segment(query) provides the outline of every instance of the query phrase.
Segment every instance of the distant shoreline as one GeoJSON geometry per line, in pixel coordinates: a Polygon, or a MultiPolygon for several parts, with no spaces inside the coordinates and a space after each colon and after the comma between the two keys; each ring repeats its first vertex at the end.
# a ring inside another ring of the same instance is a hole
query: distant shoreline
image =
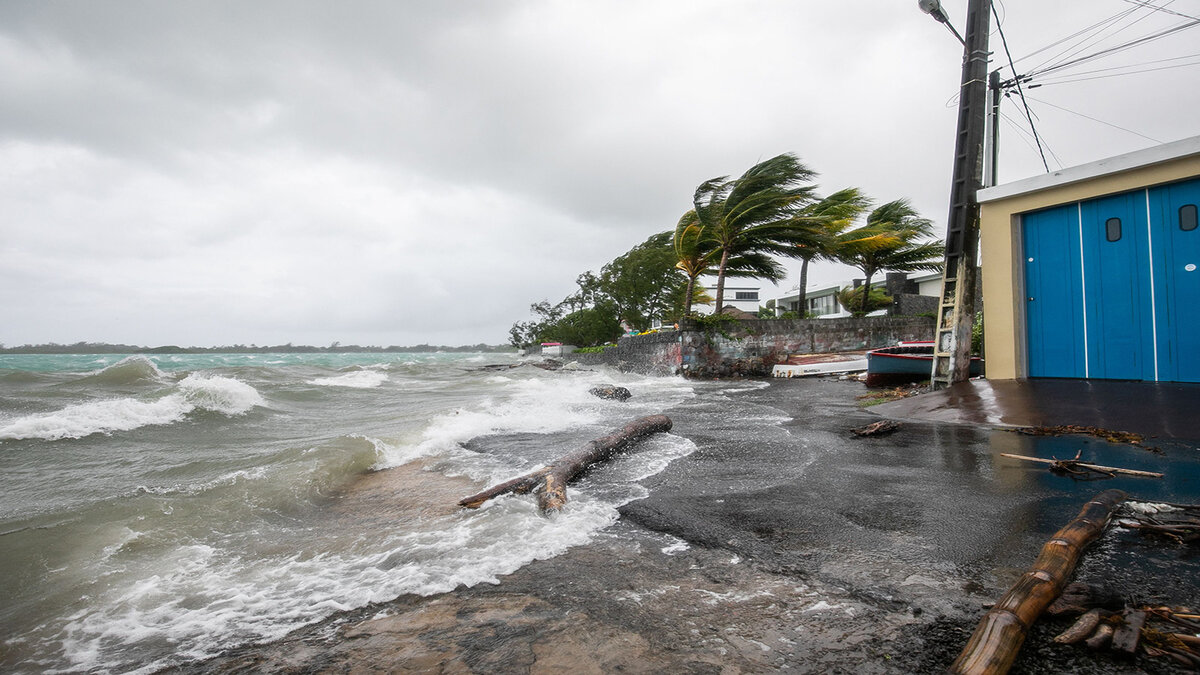
{"type": "Polygon", "coordinates": [[[488,345],[484,344],[455,346],[437,345],[393,346],[388,347],[333,344],[327,347],[288,344],[270,346],[244,345],[240,344],[210,347],[182,347],[173,345],[150,347],[122,344],[94,343],[78,343],[67,345],[49,343],[37,345],[24,345],[17,347],[0,347],[0,354],[20,354],[37,355],[60,354],[148,354],[259,353],[420,353],[453,352],[517,353],[517,349],[508,345],[488,345]]]}

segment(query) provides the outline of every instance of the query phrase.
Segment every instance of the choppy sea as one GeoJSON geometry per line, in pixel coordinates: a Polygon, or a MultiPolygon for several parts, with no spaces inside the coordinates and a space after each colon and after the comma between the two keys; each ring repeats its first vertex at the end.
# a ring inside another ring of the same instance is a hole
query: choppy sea
{"type": "Polygon", "coordinates": [[[612,468],[572,489],[570,507],[555,517],[540,516],[532,499],[504,498],[471,512],[454,507],[457,499],[536,467],[641,415],[659,413],[696,395],[686,380],[569,368],[555,373],[523,364],[516,356],[487,354],[205,354],[136,356],[82,355],[0,355],[0,670],[7,672],[145,672],[206,657],[236,645],[273,639],[331,614],[412,593],[426,595],[497,580],[536,559],[552,557],[587,541],[618,519],[618,507],[647,494],[639,482],[695,449],[690,441],[670,433],[652,437],[612,468]],[[595,398],[587,390],[608,383],[626,386],[635,396],[624,403],[595,398]]]}

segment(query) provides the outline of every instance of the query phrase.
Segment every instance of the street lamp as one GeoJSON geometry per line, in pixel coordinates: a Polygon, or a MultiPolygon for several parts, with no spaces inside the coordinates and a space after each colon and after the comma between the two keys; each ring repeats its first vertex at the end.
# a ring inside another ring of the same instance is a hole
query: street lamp
{"type": "Polygon", "coordinates": [[[922,11],[947,27],[964,46],[966,45],[965,41],[949,21],[948,17],[942,7],[939,0],[918,0],[918,6],[922,11]]]}

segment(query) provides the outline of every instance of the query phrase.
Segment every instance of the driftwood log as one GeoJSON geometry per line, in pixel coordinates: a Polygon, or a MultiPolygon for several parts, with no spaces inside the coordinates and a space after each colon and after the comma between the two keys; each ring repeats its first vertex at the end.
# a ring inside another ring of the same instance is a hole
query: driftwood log
{"type": "Polygon", "coordinates": [[[1007,453],[999,453],[1003,457],[1041,463],[1050,465],[1052,470],[1056,469],[1066,472],[1076,472],[1075,469],[1085,469],[1099,473],[1112,475],[1119,474],[1144,477],[1159,478],[1163,477],[1162,473],[1105,466],[1081,462],[1077,455],[1075,459],[1067,460],[1047,459],[1007,453]]]}
{"type": "Polygon", "coordinates": [[[1033,565],[986,614],[972,635],[963,651],[950,667],[949,672],[987,675],[1007,673],[1018,653],[1032,624],[1047,606],[1059,595],[1073,571],[1084,548],[1101,535],[1113,513],[1126,499],[1125,492],[1107,489],[1086,504],[1077,517],[1057,532],[1043,547],[1033,565]]]}
{"type": "Polygon", "coordinates": [[[900,428],[900,424],[890,420],[881,420],[859,428],[853,429],[852,432],[855,436],[863,437],[887,435],[896,431],[900,428]]]}
{"type": "Polygon", "coordinates": [[[594,464],[606,459],[652,434],[669,431],[673,425],[671,419],[664,415],[654,415],[634,420],[618,431],[590,442],[578,450],[562,457],[553,463],[528,474],[505,482],[459,501],[459,505],[468,508],[477,508],[492,498],[510,493],[524,494],[536,489],[540,509],[544,512],[560,510],[566,504],[566,485],[594,464]]]}

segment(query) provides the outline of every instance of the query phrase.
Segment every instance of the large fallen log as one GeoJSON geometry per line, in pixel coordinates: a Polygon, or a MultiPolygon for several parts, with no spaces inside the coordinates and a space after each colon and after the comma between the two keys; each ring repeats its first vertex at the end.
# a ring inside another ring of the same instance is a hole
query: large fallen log
{"type": "Polygon", "coordinates": [[[1032,624],[1047,606],[1059,595],[1073,571],[1084,548],[1100,536],[1113,513],[1126,498],[1125,492],[1107,489],[1086,504],[1077,517],[1057,532],[1043,547],[1035,562],[982,619],[962,652],[950,667],[949,672],[988,675],[1007,673],[1018,653],[1032,624]]]}
{"type": "Polygon", "coordinates": [[[578,450],[558,459],[553,463],[528,474],[505,482],[459,501],[459,505],[468,508],[477,508],[492,498],[510,493],[524,494],[536,489],[540,510],[545,511],[558,511],[566,504],[566,485],[594,464],[605,460],[620,451],[655,433],[670,431],[672,424],[670,418],[664,415],[655,415],[637,419],[612,434],[593,440],[578,450]]]}

